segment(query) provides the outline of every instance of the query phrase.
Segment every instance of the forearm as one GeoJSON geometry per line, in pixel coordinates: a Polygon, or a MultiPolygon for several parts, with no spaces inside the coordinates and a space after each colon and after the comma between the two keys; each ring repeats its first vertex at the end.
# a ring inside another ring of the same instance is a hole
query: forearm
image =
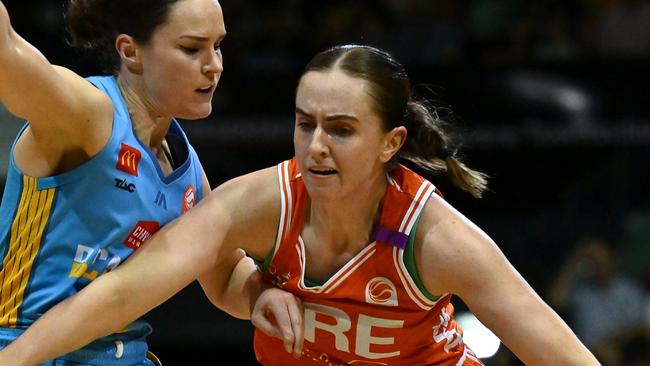
{"type": "Polygon", "coordinates": [[[29,366],[35,365],[82,347],[91,341],[95,339],[122,329],[125,324],[121,311],[126,310],[124,300],[119,294],[119,289],[114,286],[95,286],[91,284],[82,292],[86,295],[72,297],[60,303],[49,311],[31,326],[16,340],[0,352],[0,365],[29,366]],[[110,297],[106,294],[116,294],[110,297]]]}
{"type": "Polygon", "coordinates": [[[202,209],[221,213],[218,207],[206,207],[200,203],[197,207],[161,229],[123,264],[113,271],[99,277],[77,294],[54,307],[37,321],[9,347],[1,355],[12,361],[1,365],[16,365],[15,360],[24,360],[24,365],[32,365],[77,349],[97,338],[121,330],[128,324],[163,302],[194,280],[199,272],[211,267],[214,259],[213,252],[219,252],[220,232],[227,230],[222,226],[212,223],[208,214],[201,215],[202,209]],[[214,247],[207,245],[213,240],[217,241],[214,247]]]}
{"type": "MultiPolygon", "coordinates": [[[[80,348],[98,338],[123,330],[128,324],[165,300],[190,281],[179,274],[180,280],[174,280],[161,274],[164,279],[156,279],[155,267],[159,272],[165,270],[150,262],[157,262],[150,254],[147,259],[151,267],[143,267],[140,261],[127,262],[113,272],[109,272],[94,281],[76,295],[56,305],[40,318],[2,352],[0,358],[0,365],[35,365],[80,348]],[[12,363],[3,363],[3,358],[10,359],[12,363]],[[166,284],[160,283],[167,280],[166,284]]],[[[172,273],[176,273],[174,269],[169,269],[172,273]]]]}
{"type": "Polygon", "coordinates": [[[504,315],[503,303],[493,302],[489,305],[484,305],[477,309],[470,308],[484,324],[494,331],[505,345],[526,365],[576,365],[599,365],[598,361],[579,340],[562,319],[530,289],[529,292],[512,293],[507,305],[508,315],[504,315]]]}

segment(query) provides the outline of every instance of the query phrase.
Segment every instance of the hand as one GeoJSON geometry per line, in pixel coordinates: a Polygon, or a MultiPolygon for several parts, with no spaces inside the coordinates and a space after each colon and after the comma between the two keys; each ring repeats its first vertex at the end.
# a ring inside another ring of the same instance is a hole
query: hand
{"type": "Polygon", "coordinates": [[[251,317],[252,323],[261,331],[270,336],[275,337],[283,341],[285,349],[288,353],[291,353],[297,358],[301,356],[304,338],[303,313],[302,303],[300,299],[290,293],[278,288],[268,288],[261,293],[256,302],[251,317]]]}

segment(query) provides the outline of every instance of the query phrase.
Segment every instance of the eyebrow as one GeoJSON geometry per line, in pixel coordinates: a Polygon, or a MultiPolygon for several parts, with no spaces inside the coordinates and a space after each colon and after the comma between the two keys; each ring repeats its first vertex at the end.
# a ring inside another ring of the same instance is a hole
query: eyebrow
{"type": "MultiPolygon", "coordinates": [[[[210,37],[206,36],[190,35],[183,35],[179,37],[182,39],[191,39],[193,40],[205,42],[210,41],[210,37]]],[[[220,42],[225,38],[225,34],[224,34],[220,37],[219,37],[217,41],[220,42]]]]}
{"type": "MultiPolygon", "coordinates": [[[[358,121],[358,118],[352,115],[346,114],[342,113],[344,114],[336,114],[330,115],[325,118],[325,120],[329,121],[342,120],[349,120],[358,121]]],[[[314,117],[310,114],[304,111],[298,107],[296,107],[295,112],[297,114],[299,114],[312,118],[314,117]]]]}

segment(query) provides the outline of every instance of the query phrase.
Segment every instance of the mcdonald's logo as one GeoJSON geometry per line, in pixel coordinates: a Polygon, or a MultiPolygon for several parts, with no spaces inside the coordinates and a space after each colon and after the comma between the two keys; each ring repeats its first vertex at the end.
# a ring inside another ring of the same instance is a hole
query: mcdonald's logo
{"type": "Polygon", "coordinates": [[[122,144],[121,149],[119,153],[116,168],[119,170],[138,177],[138,165],[141,158],[141,152],[138,150],[126,144],[122,144]]]}

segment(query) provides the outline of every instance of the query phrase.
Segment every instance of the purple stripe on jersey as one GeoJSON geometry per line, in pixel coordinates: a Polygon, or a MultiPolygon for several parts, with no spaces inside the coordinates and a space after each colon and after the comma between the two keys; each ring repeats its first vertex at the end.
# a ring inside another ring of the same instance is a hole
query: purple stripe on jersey
{"type": "Polygon", "coordinates": [[[408,241],[408,235],[401,232],[392,230],[382,226],[378,226],[374,229],[373,236],[374,240],[379,242],[383,242],[400,248],[404,250],[408,241]]]}

